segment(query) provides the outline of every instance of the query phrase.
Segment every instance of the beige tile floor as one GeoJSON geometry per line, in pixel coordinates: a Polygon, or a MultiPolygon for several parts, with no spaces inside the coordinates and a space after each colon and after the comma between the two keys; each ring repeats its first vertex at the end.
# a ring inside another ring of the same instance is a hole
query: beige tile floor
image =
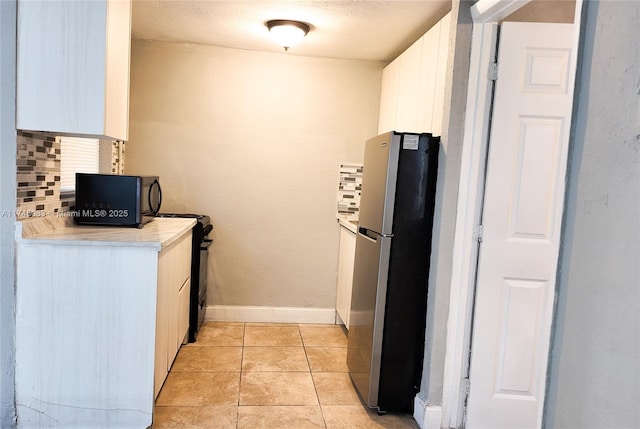
{"type": "Polygon", "coordinates": [[[296,429],[311,428],[348,429],[392,428],[396,429],[419,428],[411,416],[389,413],[381,417],[362,404],[350,381],[346,364],[347,337],[342,328],[336,325],[276,324],[208,322],[204,324],[196,342],[182,347],[156,402],[153,428],[273,429],[277,428],[296,429]]]}

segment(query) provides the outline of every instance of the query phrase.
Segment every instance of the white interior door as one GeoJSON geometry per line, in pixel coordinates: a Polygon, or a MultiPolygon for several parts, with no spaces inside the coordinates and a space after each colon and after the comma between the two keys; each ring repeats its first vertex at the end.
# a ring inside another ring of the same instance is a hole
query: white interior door
{"type": "Polygon", "coordinates": [[[572,24],[504,23],[501,29],[498,60],[498,78],[496,83],[483,212],[483,233],[479,256],[470,363],[470,388],[467,409],[467,428],[535,428],[541,426],[559,244],[574,77],[574,30],[572,24]]]}

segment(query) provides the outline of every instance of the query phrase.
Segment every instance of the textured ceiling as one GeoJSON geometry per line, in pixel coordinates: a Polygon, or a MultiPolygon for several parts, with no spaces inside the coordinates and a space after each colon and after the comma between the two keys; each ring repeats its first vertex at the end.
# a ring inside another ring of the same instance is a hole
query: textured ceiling
{"type": "Polygon", "coordinates": [[[133,39],[142,39],[211,45],[242,49],[277,52],[284,52],[270,37],[264,23],[273,19],[291,19],[303,21],[311,25],[311,31],[300,44],[290,49],[288,54],[321,57],[390,61],[402,52],[450,10],[451,0],[393,1],[344,0],[330,1],[266,0],[262,1],[170,0],[133,0],[133,39]]]}

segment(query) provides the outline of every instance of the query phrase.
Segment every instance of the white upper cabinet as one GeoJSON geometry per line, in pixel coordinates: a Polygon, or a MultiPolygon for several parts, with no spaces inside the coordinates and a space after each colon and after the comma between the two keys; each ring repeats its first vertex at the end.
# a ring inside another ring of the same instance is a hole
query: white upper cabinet
{"type": "Polygon", "coordinates": [[[129,77],[131,35],[131,0],[53,1],[34,1],[20,0],[18,6],[17,117],[17,129],[50,132],[62,135],[85,135],[108,139],[128,140],[129,77]]]}
{"type": "MultiPolygon", "coordinates": [[[[417,101],[417,109],[420,113],[414,123],[418,124],[416,129],[421,132],[430,132],[436,135],[441,135],[433,130],[433,119],[436,108],[436,86],[438,86],[437,74],[440,65],[438,56],[440,43],[440,22],[435,27],[423,36],[423,48],[420,67],[421,73],[421,78],[416,93],[421,95],[417,101]]],[[[440,86],[444,87],[444,81],[440,86]]]]}
{"type": "Polygon", "coordinates": [[[398,89],[400,77],[400,61],[396,60],[383,68],[381,91],[378,130],[380,134],[389,131],[394,130],[396,121],[396,115],[398,99],[398,89]]]}
{"type": "Polygon", "coordinates": [[[420,113],[416,107],[419,100],[423,95],[418,92],[420,84],[422,71],[421,69],[423,50],[423,38],[420,38],[400,56],[400,67],[395,130],[400,131],[411,131],[415,129],[415,124],[419,121],[420,113]]]}
{"type": "Polygon", "coordinates": [[[439,32],[438,55],[434,91],[433,113],[432,114],[431,131],[434,135],[441,136],[443,125],[442,123],[443,119],[445,91],[445,86],[449,46],[450,18],[452,14],[449,13],[439,21],[439,32]]]}
{"type": "Polygon", "coordinates": [[[383,71],[378,131],[382,133],[393,130],[404,132],[429,132],[437,136],[441,135],[445,79],[447,63],[450,15],[449,13],[423,36],[386,67],[383,71]]]}

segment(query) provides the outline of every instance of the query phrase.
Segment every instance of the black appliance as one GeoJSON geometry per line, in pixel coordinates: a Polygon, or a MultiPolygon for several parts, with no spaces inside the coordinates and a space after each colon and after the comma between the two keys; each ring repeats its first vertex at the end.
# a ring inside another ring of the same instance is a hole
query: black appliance
{"type": "Polygon", "coordinates": [[[356,248],[347,355],[349,374],[357,390],[368,405],[381,411],[412,411],[414,398],[419,389],[423,362],[428,280],[439,146],[439,138],[428,134],[390,132],[368,140],[365,149],[358,233],[356,239],[356,248]]]}
{"type": "Polygon", "coordinates": [[[206,308],[207,268],[209,247],[213,240],[207,237],[212,232],[213,228],[210,222],[210,217],[206,215],[195,214],[163,213],[158,213],[156,217],[185,218],[193,218],[197,221],[192,232],[191,288],[190,295],[189,326],[189,342],[195,342],[199,330],[205,318],[206,308]]]}
{"type": "Polygon", "coordinates": [[[160,209],[162,196],[159,180],[157,176],[135,176],[100,174],[76,173],[75,186],[75,212],[74,220],[76,224],[140,227],[153,219],[160,209]]]}

